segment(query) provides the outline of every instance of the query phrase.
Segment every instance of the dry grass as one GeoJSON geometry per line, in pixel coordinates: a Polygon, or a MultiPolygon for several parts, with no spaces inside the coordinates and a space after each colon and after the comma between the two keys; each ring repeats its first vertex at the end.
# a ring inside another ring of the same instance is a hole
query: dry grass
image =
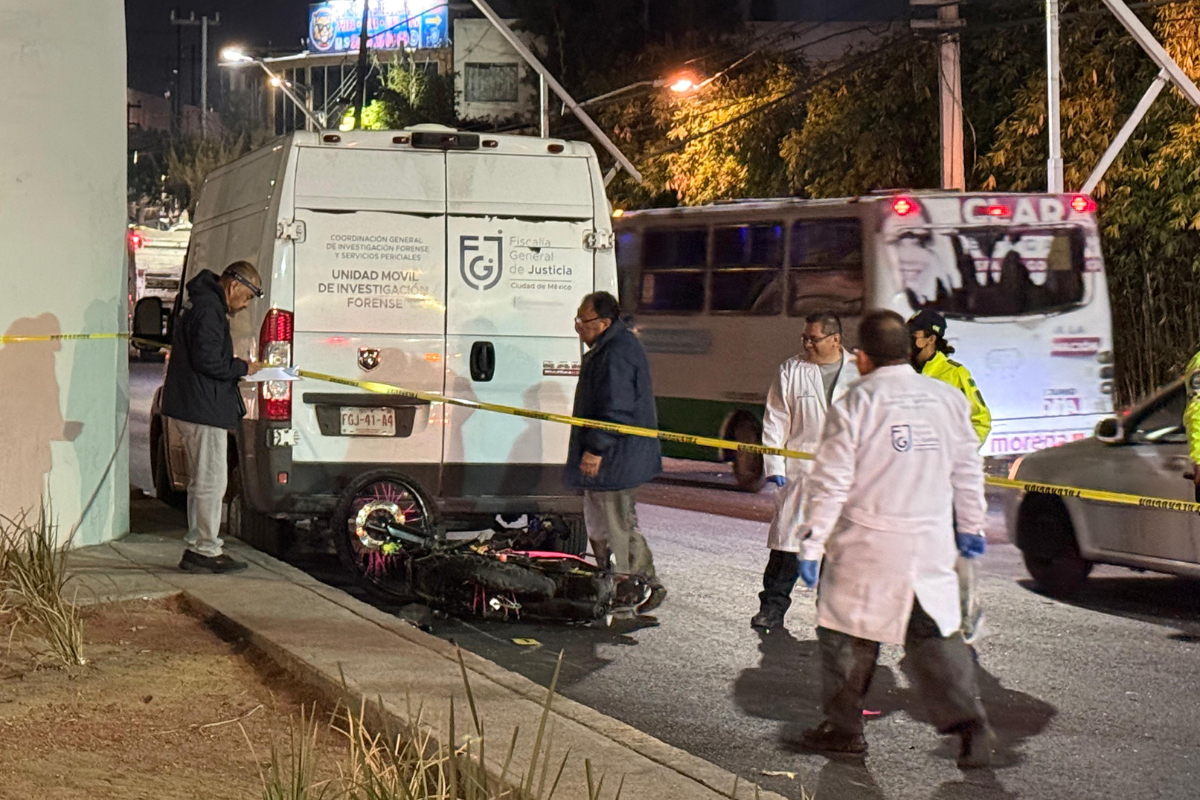
{"type": "Polygon", "coordinates": [[[0,517],[0,613],[17,624],[31,624],[45,640],[49,650],[58,660],[69,666],[84,666],[82,621],[77,605],[65,596],[64,589],[69,576],[66,563],[67,548],[59,543],[57,526],[48,507],[44,506],[33,521],[26,512],[16,518],[0,517]]]}
{"type": "MultiPolygon", "coordinates": [[[[314,754],[320,723],[303,715],[289,732],[287,749],[273,745],[268,769],[262,773],[263,800],[552,800],[566,766],[570,752],[552,760],[550,754],[549,718],[558,678],[558,667],[547,691],[535,738],[534,752],[524,770],[515,771],[513,761],[520,730],[514,730],[498,777],[487,771],[487,738],[460,652],[459,661],[474,731],[457,745],[435,741],[425,722],[423,709],[409,707],[403,733],[390,730],[385,723],[382,731],[373,731],[365,720],[369,717],[387,718],[381,713],[382,701],[373,710],[364,701],[356,712],[343,711],[329,724],[349,741],[349,752],[337,782],[319,782],[314,778],[320,771],[314,754]]],[[[594,779],[590,761],[585,761],[590,799],[599,800],[604,790],[604,778],[594,779]]],[[[455,702],[450,699],[448,743],[460,742],[459,733],[455,728],[455,702]]],[[[620,800],[621,785],[610,800],[620,800]]]]}

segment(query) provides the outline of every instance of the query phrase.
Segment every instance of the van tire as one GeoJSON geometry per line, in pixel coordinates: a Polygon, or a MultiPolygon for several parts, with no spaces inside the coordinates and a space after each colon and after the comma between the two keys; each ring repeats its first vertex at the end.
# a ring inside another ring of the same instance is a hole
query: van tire
{"type": "Polygon", "coordinates": [[[368,472],[351,482],[342,493],[329,521],[329,530],[342,565],[360,587],[376,598],[387,601],[407,601],[415,598],[409,580],[408,560],[403,551],[396,557],[397,569],[386,575],[373,573],[355,534],[351,531],[349,525],[352,513],[366,501],[363,493],[370,491],[375,484],[391,484],[397,494],[409,493],[412,502],[422,511],[419,526],[431,536],[437,535],[438,525],[435,505],[415,481],[395,471],[385,469],[368,472]]]}
{"type": "Polygon", "coordinates": [[[584,518],[580,516],[572,516],[564,518],[568,532],[568,536],[563,548],[563,552],[573,555],[583,556],[587,554],[589,547],[589,541],[584,518]]]}
{"type": "Polygon", "coordinates": [[[229,535],[260,551],[277,558],[283,557],[290,549],[294,541],[295,535],[293,527],[286,521],[274,519],[253,509],[244,491],[244,487],[239,467],[235,467],[231,472],[229,484],[229,499],[226,530],[229,535]]]}
{"type": "Polygon", "coordinates": [[[1022,553],[1024,563],[1038,589],[1050,596],[1067,598],[1079,593],[1094,565],[1081,556],[1069,515],[1060,498],[1049,495],[1030,494],[1025,499],[1018,513],[1017,530],[1017,544],[1022,553]]]}
{"type": "Polygon", "coordinates": [[[161,432],[155,441],[152,458],[152,471],[156,497],[171,508],[186,512],[187,498],[186,492],[175,490],[171,480],[169,468],[169,458],[166,437],[161,432]]]}
{"type": "MultiPolygon", "coordinates": [[[[732,467],[734,479],[739,490],[750,492],[758,492],[765,483],[763,454],[739,450],[734,450],[732,454],[732,467]]],[[[756,421],[750,415],[740,414],[732,423],[729,428],[728,438],[734,441],[756,444],[761,444],[761,431],[756,421]]]]}

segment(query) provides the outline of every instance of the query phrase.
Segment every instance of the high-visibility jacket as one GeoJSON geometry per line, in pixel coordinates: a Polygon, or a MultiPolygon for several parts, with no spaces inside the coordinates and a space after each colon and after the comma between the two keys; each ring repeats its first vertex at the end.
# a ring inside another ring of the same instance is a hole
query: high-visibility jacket
{"type": "Polygon", "coordinates": [[[991,429],[992,420],[990,412],[977,386],[968,369],[961,364],[950,359],[943,352],[937,352],[922,367],[920,374],[943,381],[959,389],[969,401],[971,412],[970,416],[972,425],[979,438],[981,445],[986,441],[991,429]]]}
{"type": "Polygon", "coordinates": [[[1195,464],[1200,464],[1200,352],[1192,357],[1185,370],[1184,375],[1187,397],[1187,403],[1184,411],[1183,420],[1188,436],[1190,460],[1195,464]]]}

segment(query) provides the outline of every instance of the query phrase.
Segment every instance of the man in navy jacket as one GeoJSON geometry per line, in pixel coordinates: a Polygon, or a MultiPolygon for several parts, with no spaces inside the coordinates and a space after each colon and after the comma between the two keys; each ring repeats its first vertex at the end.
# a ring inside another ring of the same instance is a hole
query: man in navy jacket
{"type": "Polygon", "coordinates": [[[180,567],[186,571],[224,573],[245,569],[247,565],[224,554],[219,533],[224,495],[227,487],[227,445],[229,434],[236,431],[246,411],[237,385],[241,377],[256,372],[260,366],[234,357],[228,317],[245,309],[253,298],[262,296],[260,277],[254,267],[243,260],[229,265],[220,277],[205,269],[187,283],[187,299],[174,325],[172,348],[162,391],[162,414],[170,419],[172,432],[179,436],[188,460],[188,532],[185,538],[186,548],[180,567]]]}
{"type": "MultiPolygon", "coordinates": [[[[643,578],[653,589],[638,606],[638,612],[648,612],[662,603],[667,591],[657,580],[651,552],[637,525],[635,489],[661,472],[661,451],[658,439],[612,433],[598,429],[574,427],[571,432],[565,482],[584,491],[584,520],[597,562],[612,567],[615,572],[643,578]]],[[[574,402],[573,416],[656,429],[657,417],[647,358],[639,340],[620,319],[621,309],[615,297],[607,292],[597,292],[584,297],[575,320],[576,332],[589,351],[583,356],[574,402]]]]}

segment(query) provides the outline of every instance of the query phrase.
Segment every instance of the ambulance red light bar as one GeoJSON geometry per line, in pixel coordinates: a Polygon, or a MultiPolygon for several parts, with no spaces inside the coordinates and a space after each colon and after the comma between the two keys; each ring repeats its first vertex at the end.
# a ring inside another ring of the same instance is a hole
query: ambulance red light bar
{"type": "Polygon", "coordinates": [[[1069,204],[1073,211],[1080,214],[1089,213],[1094,213],[1098,207],[1096,203],[1089,195],[1076,195],[1071,198],[1069,204]]]}
{"type": "Polygon", "coordinates": [[[902,217],[919,212],[920,207],[916,200],[905,196],[900,196],[892,200],[892,211],[898,216],[902,217]]]}
{"type": "Polygon", "coordinates": [[[130,232],[129,237],[129,241],[131,246],[136,249],[144,247],[145,241],[143,236],[136,232],[130,232]]]}

